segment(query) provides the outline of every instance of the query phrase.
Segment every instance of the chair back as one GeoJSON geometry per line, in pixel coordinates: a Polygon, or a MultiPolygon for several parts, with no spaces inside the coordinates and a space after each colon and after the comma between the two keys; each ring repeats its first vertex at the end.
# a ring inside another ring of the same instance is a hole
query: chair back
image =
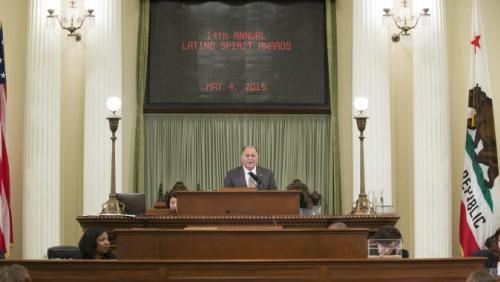
{"type": "Polygon", "coordinates": [[[47,255],[48,259],[70,259],[74,258],[78,253],[79,255],[79,248],[75,246],[52,246],[54,247],[50,247],[47,251],[47,255]]]}
{"type": "Polygon", "coordinates": [[[146,211],[146,201],[145,194],[143,193],[117,193],[116,195],[118,200],[124,204],[124,210],[125,214],[131,214],[135,215],[144,214],[146,211]]]}

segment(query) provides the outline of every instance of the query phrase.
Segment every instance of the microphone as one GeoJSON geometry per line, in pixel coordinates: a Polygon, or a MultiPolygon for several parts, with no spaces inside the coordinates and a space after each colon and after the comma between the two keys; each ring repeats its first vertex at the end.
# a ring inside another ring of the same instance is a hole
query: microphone
{"type": "Polygon", "coordinates": [[[262,180],[255,174],[253,172],[249,172],[249,174],[258,184],[262,184],[262,180]]]}

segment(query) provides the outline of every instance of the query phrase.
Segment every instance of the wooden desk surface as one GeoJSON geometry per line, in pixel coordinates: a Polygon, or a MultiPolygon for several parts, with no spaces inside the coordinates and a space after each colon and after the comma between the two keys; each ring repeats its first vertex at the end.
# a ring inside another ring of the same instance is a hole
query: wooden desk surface
{"type": "Polygon", "coordinates": [[[75,282],[142,281],[146,282],[167,281],[299,281],[336,281],[383,282],[459,281],[464,282],[471,271],[483,269],[484,265],[484,258],[452,258],[450,259],[374,259],[352,260],[216,260],[208,261],[186,260],[124,260],[104,261],[90,260],[86,261],[78,260],[0,260],[0,266],[17,263],[27,267],[32,277],[34,282],[68,281],[75,282]]]}

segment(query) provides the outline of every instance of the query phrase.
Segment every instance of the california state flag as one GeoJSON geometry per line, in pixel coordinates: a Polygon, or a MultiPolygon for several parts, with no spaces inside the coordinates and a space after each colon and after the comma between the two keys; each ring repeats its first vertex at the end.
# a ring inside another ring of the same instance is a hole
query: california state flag
{"type": "Polygon", "coordinates": [[[469,256],[473,252],[484,247],[485,240],[495,232],[495,209],[492,195],[498,188],[498,178],[499,174],[492,97],[490,89],[485,43],[480,14],[480,0],[473,0],[472,32],[470,43],[471,64],[468,100],[468,110],[464,167],[462,185],[462,193],[460,215],[460,241],[464,256],[469,256]]]}

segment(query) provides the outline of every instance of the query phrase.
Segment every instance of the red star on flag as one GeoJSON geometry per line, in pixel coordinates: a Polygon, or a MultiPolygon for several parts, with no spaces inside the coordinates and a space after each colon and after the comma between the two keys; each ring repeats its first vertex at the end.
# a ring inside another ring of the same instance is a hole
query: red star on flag
{"type": "Polygon", "coordinates": [[[469,43],[474,46],[474,50],[476,54],[476,52],[477,48],[481,48],[480,45],[480,35],[478,35],[469,43]]]}

